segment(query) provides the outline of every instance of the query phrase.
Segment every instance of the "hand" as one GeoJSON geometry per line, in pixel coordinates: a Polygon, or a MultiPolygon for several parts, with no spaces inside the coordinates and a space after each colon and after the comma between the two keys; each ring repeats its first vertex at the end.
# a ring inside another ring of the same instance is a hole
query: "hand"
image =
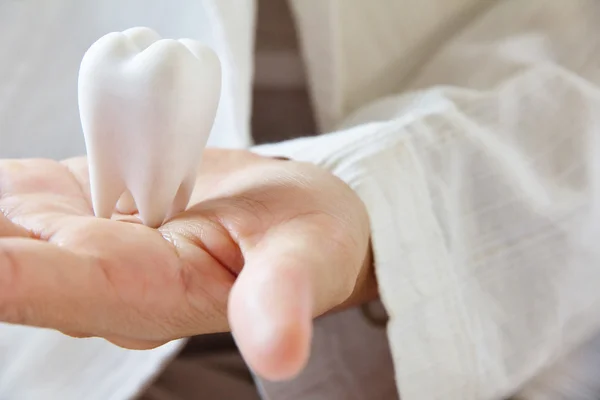
{"type": "Polygon", "coordinates": [[[98,336],[124,347],[138,349],[152,348],[181,337],[232,330],[242,354],[257,374],[274,380],[290,378],[300,371],[308,358],[313,318],[335,308],[358,303],[376,296],[376,286],[371,267],[368,218],[362,202],[346,184],[326,171],[308,164],[264,158],[246,151],[206,150],[189,208],[156,230],[141,225],[135,213],[116,212],[111,220],[95,218],[91,210],[86,159],[72,159],[60,163],[48,160],[0,161],[0,321],[56,329],[77,337],[98,336]]]}

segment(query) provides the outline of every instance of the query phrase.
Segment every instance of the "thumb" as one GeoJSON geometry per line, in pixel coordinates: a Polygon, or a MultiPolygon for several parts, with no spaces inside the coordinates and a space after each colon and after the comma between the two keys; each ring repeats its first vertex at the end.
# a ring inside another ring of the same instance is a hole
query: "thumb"
{"type": "Polygon", "coordinates": [[[290,226],[283,230],[269,233],[247,253],[244,267],[231,291],[228,307],[231,330],[242,353],[252,370],[263,378],[276,381],[290,379],[302,371],[307,362],[310,352],[313,317],[342,302],[352,291],[356,279],[341,270],[345,265],[335,251],[328,249],[322,233],[307,232],[299,227],[290,226]]]}

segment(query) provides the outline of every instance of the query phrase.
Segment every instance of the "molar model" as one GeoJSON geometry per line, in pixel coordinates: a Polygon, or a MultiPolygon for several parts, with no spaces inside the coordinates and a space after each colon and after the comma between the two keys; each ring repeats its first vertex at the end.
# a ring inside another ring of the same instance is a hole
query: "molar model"
{"type": "Polygon", "coordinates": [[[192,39],[171,40],[162,38],[155,32],[146,28],[135,28],[119,33],[110,33],[93,44],[83,57],[79,75],[79,109],[88,158],[92,202],[95,216],[110,219],[120,198],[126,203],[134,201],[142,222],[149,227],[158,227],[168,217],[185,209],[189,201],[203,150],[206,145],[215,118],[221,90],[221,67],[217,55],[208,47],[192,39]]]}

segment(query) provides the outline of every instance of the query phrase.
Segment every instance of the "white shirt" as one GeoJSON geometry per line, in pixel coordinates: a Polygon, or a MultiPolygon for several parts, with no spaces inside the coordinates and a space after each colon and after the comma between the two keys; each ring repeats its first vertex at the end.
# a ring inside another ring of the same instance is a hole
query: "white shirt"
{"type": "MultiPolygon", "coordinates": [[[[256,148],[257,152],[287,156],[320,164],[348,182],[365,202],[370,213],[374,253],[382,300],[391,318],[388,332],[398,387],[403,400],[439,399],[474,400],[502,399],[520,390],[527,399],[550,398],[593,399],[582,390],[569,394],[569,373],[585,367],[582,346],[598,334],[600,327],[600,292],[596,287],[600,279],[599,256],[595,241],[599,230],[599,219],[600,83],[600,3],[593,0],[422,1],[292,0],[321,129],[337,133],[256,148]]],[[[98,397],[63,364],[55,374],[72,377],[70,387],[47,382],[33,355],[21,359],[23,374],[13,373],[11,382],[0,373],[0,397],[34,399],[24,386],[40,380],[55,399],[124,399],[126,389],[135,392],[174,350],[163,348],[143,355],[109,348],[86,372],[106,391],[98,397]],[[147,367],[143,373],[127,374],[107,368],[118,356],[147,367]],[[121,388],[110,393],[110,385],[121,388]]],[[[69,24],[81,23],[76,54],[51,61],[46,76],[30,66],[42,44],[30,48],[30,57],[9,67],[11,76],[39,76],[25,81],[49,84],[48,93],[72,94],[74,90],[46,82],[47,77],[61,76],[72,85],[81,49],[106,30],[141,24],[160,29],[158,18],[152,25],[150,1],[54,1],[45,11],[69,24]],[[106,22],[86,33],[96,19],[106,22]],[[138,4],[123,15],[115,11],[138,4]]],[[[214,42],[230,71],[232,90],[224,95],[239,143],[249,142],[247,133],[253,12],[237,12],[251,1],[219,0],[182,4],[188,14],[198,6],[197,18],[209,26],[214,42]]],[[[53,136],[61,124],[43,116],[45,106],[29,107],[30,92],[16,91],[14,78],[0,90],[4,104],[19,104],[21,111],[1,115],[0,148],[22,156],[36,149],[20,139],[33,130],[53,136]],[[19,144],[6,144],[7,126],[19,134],[19,144]]],[[[24,1],[0,4],[0,26],[15,30],[44,7],[24,1]]],[[[29,335],[73,356],[70,365],[89,360],[71,349],[82,344],[37,331],[29,335]]],[[[165,20],[163,32],[205,38],[199,32],[174,30],[176,18],[165,20]]],[[[66,103],[71,137],[77,118],[72,97],[66,103]]],[[[46,38],[68,37],[56,25],[46,21],[46,38]]],[[[78,149],[74,147],[57,152],[56,157],[78,149]]],[[[9,351],[18,351],[16,337],[9,351]]]]}

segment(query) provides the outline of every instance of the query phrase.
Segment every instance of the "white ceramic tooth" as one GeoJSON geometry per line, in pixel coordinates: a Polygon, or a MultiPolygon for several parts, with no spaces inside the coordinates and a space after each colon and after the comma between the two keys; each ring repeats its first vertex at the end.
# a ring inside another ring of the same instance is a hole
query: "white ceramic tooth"
{"type": "Polygon", "coordinates": [[[79,78],[79,105],[89,164],[92,203],[96,217],[110,218],[120,197],[120,207],[132,208],[132,198],[144,224],[154,227],[159,226],[169,214],[183,210],[189,201],[199,163],[216,115],[221,89],[221,68],[217,55],[208,47],[196,41],[188,39],[175,40],[163,39],[155,32],[147,28],[134,28],[120,33],[111,33],[101,38],[86,52],[81,64],[79,78]]]}

